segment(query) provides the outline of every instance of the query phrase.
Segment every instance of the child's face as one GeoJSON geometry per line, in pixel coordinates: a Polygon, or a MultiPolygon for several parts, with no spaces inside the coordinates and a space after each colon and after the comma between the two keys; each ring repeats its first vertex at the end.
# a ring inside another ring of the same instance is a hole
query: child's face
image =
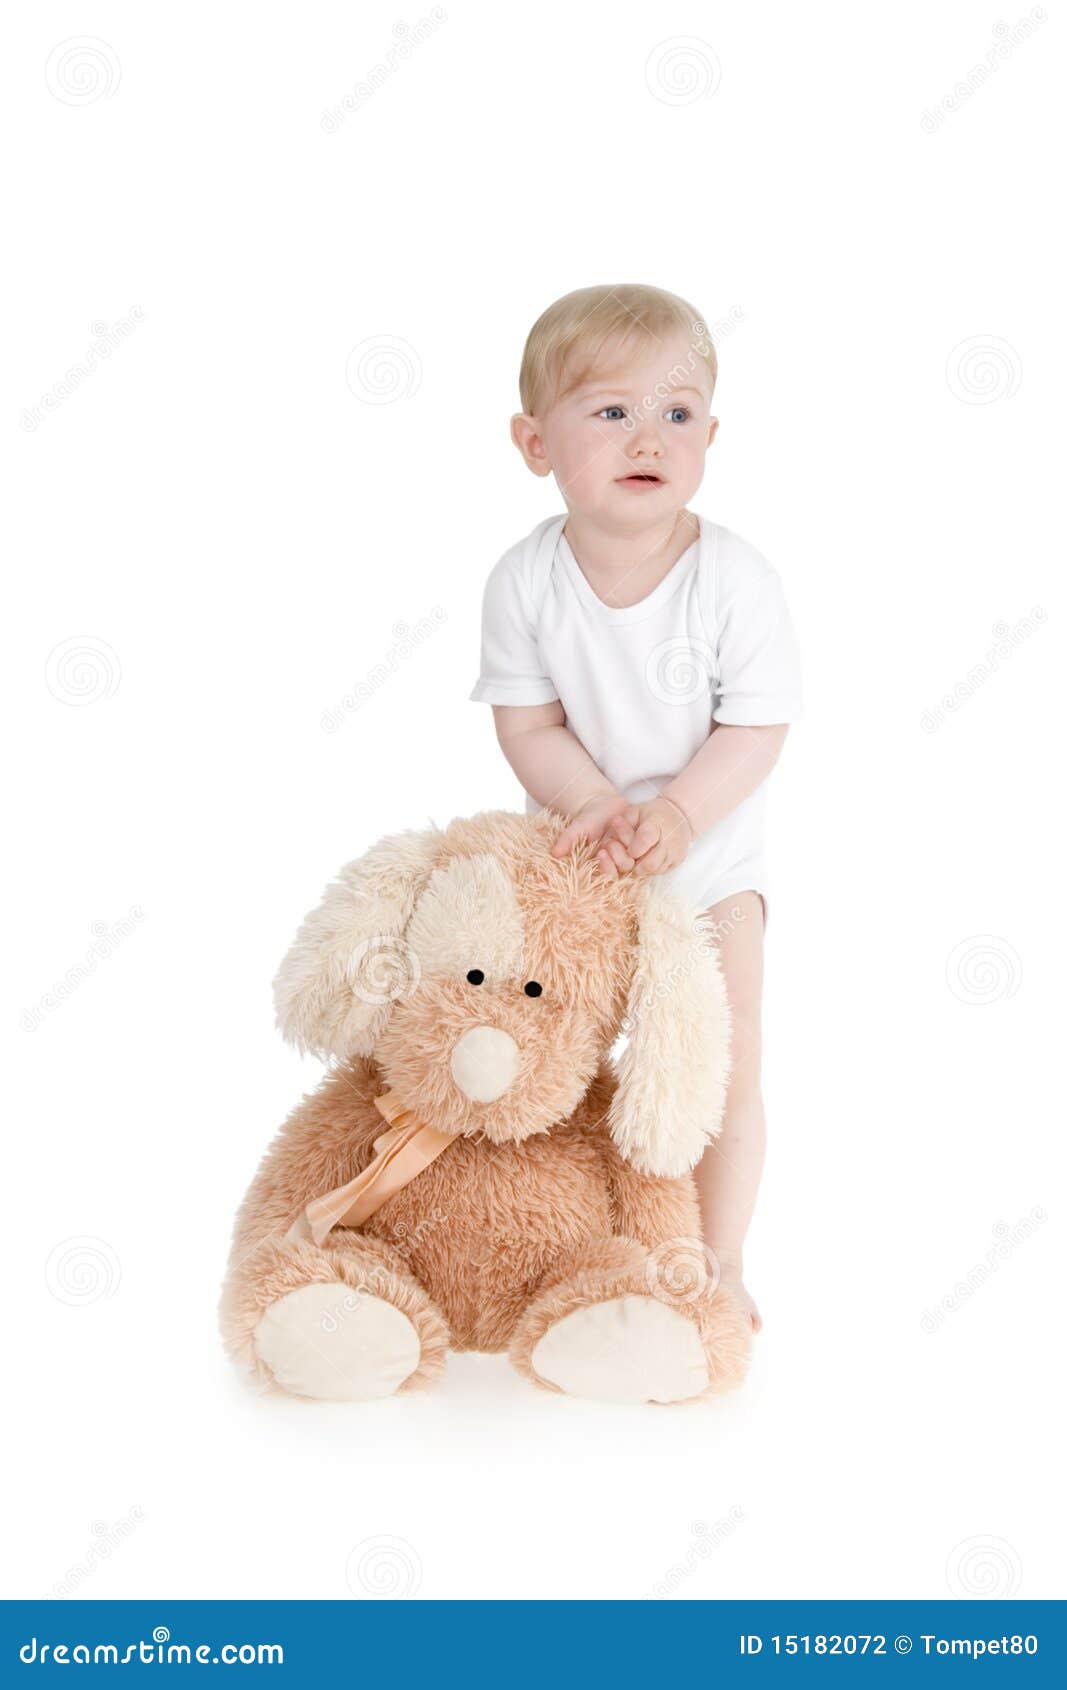
{"type": "Polygon", "coordinates": [[[578,389],[551,404],[539,417],[516,416],[512,422],[512,436],[534,474],[554,474],[568,510],[588,515],[610,527],[641,528],[685,507],[702,481],[706,452],[717,430],[717,419],[710,415],[710,378],[704,360],[681,333],[645,344],[653,350],[626,358],[622,351],[606,355],[578,389]],[[653,481],[636,479],[643,473],[656,477],[653,481]]]}

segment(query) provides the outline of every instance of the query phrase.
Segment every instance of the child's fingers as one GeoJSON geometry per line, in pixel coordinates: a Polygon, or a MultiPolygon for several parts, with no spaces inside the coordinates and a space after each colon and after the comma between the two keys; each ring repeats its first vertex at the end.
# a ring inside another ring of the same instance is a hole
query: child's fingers
{"type": "Polygon", "coordinates": [[[635,862],[635,873],[641,875],[657,875],[666,869],[668,861],[668,854],[665,845],[658,845],[653,847],[635,862]]]}
{"type": "Polygon", "coordinates": [[[605,839],[610,837],[616,839],[628,849],[632,840],[634,832],[634,824],[627,820],[625,814],[619,814],[612,818],[605,832],[605,839]]]}
{"type": "Polygon", "coordinates": [[[571,822],[561,830],[551,848],[550,854],[556,857],[562,857],[569,853],[579,839],[589,837],[583,824],[579,822],[571,822]]]}
{"type": "Polygon", "coordinates": [[[623,873],[630,872],[634,866],[634,860],[623,845],[615,839],[605,839],[602,843],[601,856],[606,851],[610,856],[618,872],[623,873]]]}
{"type": "Polygon", "coordinates": [[[619,877],[619,872],[606,846],[597,852],[595,859],[598,869],[609,879],[615,879],[619,877]]]}
{"type": "Polygon", "coordinates": [[[637,860],[641,859],[649,850],[658,845],[661,839],[661,830],[659,825],[654,819],[649,819],[642,822],[636,829],[628,847],[631,855],[637,860]]]}

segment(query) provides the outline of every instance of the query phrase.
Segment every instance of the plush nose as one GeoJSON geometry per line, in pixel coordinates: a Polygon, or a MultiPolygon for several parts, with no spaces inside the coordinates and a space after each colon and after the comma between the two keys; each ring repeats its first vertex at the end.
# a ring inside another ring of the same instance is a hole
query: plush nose
{"type": "Polygon", "coordinates": [[[519,1049],[514,1040],[502,1029],[488,1026],[477,1026],[465,1033],[454,1046],[450,1061],[452,1075],[460,1089],[473,1101],[490,1102],[501,1096],[513,1082],[519,1067],[519,1049]]]}

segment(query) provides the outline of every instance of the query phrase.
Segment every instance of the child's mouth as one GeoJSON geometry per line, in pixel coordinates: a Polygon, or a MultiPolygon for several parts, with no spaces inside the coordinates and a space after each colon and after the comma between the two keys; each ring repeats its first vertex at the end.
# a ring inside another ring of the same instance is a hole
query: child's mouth
{"type": "Polygon", "coordinates": [[[646,486],[658,486],[663,484],[663,478],[652,472],[639,472],[617,480],[620,485],[637,487],[646,486]]]}

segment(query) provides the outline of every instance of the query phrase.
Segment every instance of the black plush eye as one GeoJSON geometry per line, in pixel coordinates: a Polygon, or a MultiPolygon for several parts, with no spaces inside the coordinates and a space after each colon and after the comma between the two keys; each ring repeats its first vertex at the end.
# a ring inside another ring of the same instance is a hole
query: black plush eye
{"type": "Polygon", "coordinates": [[[483,971],[475,968],[468,971],[466,978],[472,984],[479,985],[483,983],[485,978],[483,971]]]}
{"type": "Polygon", "coordinates": [[[537,997],[541,995],[543,989],[540,983],[533,981],[528,981],[524,987],[525,994],[532,997],[537,997]]]}

